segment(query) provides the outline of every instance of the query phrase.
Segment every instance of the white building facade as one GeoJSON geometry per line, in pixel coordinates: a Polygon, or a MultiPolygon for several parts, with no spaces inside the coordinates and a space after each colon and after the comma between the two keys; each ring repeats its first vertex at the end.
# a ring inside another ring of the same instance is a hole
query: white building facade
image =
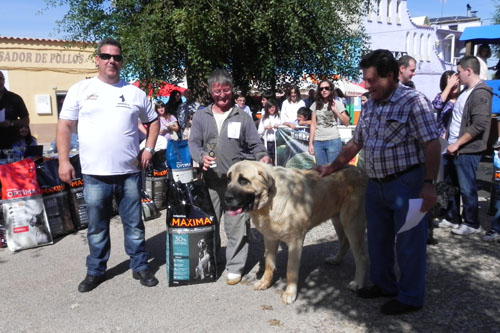
{"type": "MultiPolygon", "coordinates": [[[[367,33],[370,38],[370,49],[388,49],[398,58],[406,53],[416,59],[417,63],[416,75],[412,79],[417,89],[423,93],[432,100],[440,90],[439,81],[443,72],[447,70],[456,70],[456,62],[465,52],[463,43],[458,41],[462,31],[446,29],[441,29],[437,26],[431,26],[427,17],[412,18],[407,8],[407,0],[374,0],[373,8],[364,21],[364,25],[367,33]]],[[[460,29],[468,26],[481,25],[480,18],[469,22],[460,29]]]]}

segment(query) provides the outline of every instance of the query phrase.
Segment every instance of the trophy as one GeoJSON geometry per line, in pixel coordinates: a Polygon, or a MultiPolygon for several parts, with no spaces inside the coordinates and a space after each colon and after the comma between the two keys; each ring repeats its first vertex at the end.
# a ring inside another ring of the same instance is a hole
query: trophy
{"type": "MultiPolygon", "coordinates": [[[[216,139],[212,139],[207,142],[208,155],[214,158],[216,157],[215,152],[217,141],[216,139]]],[[[210,167],[211,168],[215,168],[217,165],[216,161],[212,161],[210,167]]]]}

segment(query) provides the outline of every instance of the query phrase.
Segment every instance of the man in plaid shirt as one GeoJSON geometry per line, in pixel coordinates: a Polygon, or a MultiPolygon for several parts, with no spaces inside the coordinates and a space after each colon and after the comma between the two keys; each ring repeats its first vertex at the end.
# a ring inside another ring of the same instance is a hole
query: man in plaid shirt
{"type": "Polygon", "coordinates": [[[427,223],[427,215],[415,226],[399,233],[405,223],[410,199],[422,198],[421,212],[427,211],[436,203],[435,181],[439,167],[440,155],[439,133],[431,109],[430,103],[423,94],[404,86],[398,82],[399,65],[389,50],[376,50],[363,57],[360,64],[367,89],[369,90],[371,98],[365,105],[352,139],[346,145],[336,160],[327,166],[321,166],[317,168],[322,177],[340,169],[346,164],[364,147],[366,170],[370,179],[367,186],[366,203],[368,246],[370,261],[370,277],[373,287],[358,289],[358,296],[364,298],[395,297],[381,306],[381,310],[383,314],[396,315],[421,309],[424,301],[425,287],[427,223]],[[394,245],[401,274],[398,281],[394,271],[394,245]]]}

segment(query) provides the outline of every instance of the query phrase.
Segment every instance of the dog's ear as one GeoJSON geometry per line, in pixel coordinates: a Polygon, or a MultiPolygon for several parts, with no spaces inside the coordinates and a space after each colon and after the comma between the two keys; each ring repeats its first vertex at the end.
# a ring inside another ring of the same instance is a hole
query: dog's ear
{"type": "Polygon", "coordinates": [[[265,190],[260,191],[255,197],[254,207],[257,209],[260,209],[265,206],[268,202],[274,195],[276,192],[275,180],[271,174],[265,170],[259,170],[258,173],[261,182],[263,183],[265,190]]]}
{"type": "Polygon", "coordinates": [[[276,189],[275,186],[275,181],[273,176],[269,173],[264,170],[259,170],[258,172],[259,176],[263,179],[265,184],[266,184],[268,195],[273,195],[276,189]]]}

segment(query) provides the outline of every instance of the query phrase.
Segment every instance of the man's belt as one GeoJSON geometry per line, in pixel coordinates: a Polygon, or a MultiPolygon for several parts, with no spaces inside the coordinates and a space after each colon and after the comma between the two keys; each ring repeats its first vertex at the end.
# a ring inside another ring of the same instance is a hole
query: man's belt
{"type": "Polygon", "coordinates": [[[402,171],[397,172],[386,176],[382,178],[369,178],[373,181],[379,183],[385,183],[396,179],[416,169],[421,167],[421,165],[420,164],[416,164],[402,171]]]}

